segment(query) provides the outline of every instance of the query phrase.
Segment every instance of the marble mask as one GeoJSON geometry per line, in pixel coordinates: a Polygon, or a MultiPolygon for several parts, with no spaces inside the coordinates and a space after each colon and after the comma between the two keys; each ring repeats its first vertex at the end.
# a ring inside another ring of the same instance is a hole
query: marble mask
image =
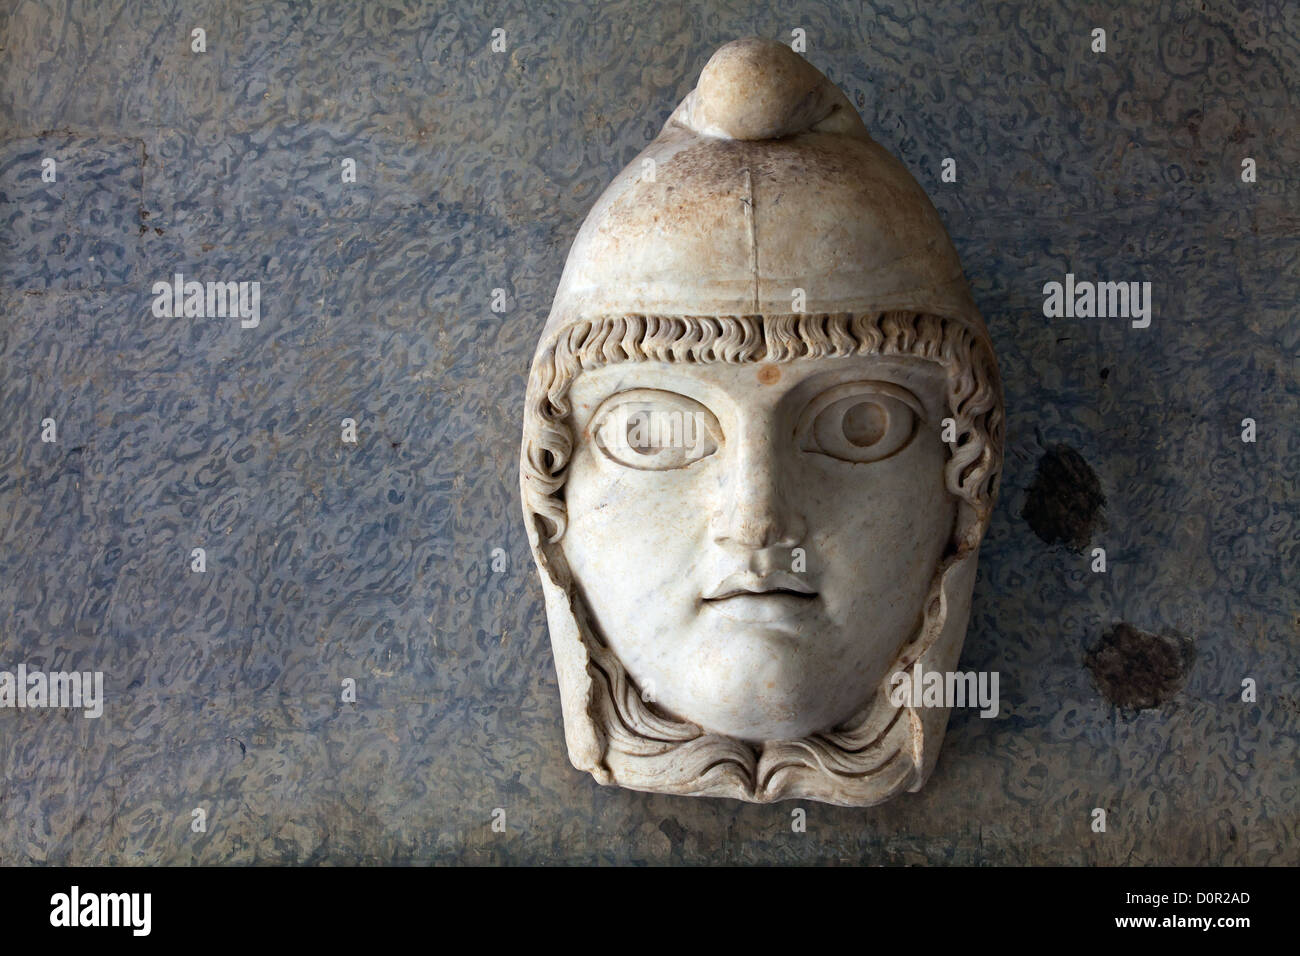
{"type": "Polygon", "coordinates": [[[520,488],[528,533],[543,585],[571,761],[603,783],[674,794],[722,796],[759,802],[798,798],[866,806],[921,787],[934,767],[949,712],[890,700],[892,676],[955,670],[966,628],[979,544],[989,519],[1001,461],[1002,403],[991,343],[942,224],[923,191],[897,160],[871,140],[848,100],[815,68],[782,44],[747,38],[718,49],[660,134],[596,201],[572,248],[532,366],[525,411],[520,488]]]}

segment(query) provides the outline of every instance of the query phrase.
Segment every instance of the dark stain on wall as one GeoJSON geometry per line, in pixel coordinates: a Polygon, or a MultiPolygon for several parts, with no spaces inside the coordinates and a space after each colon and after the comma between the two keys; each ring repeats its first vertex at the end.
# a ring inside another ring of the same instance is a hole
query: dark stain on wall
{"type": "Polygon", "coordinates": [[[1041,456],[1021,514],[1038,536],[1048,544],[1063,544],[1075,551],[1082,551],[1090,542],[1094,531],[1104,524],[1102,512],[1106,503],[1097,475],[1079,453],[1067,445],[1059,444],[1048,450],[1041,456]]]}
{"type": "Polygon", "coordinates": [[[1084,662],[1100,692],[1119,708],[1132,711],[1157,708],[1175,696],[1185,684],[1195,659],[1195,645],[1191,639],[1178,633],[1156,634],[1143,631],[1127,623],[1121,622],[1104,632],[1097,644],[1087,651],[1084,662]]]}

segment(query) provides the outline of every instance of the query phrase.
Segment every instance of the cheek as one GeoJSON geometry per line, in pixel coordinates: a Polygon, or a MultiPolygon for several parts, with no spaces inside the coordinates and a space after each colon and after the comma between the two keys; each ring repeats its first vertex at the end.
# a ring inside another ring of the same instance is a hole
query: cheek
{"type": "Polygon", "coordinates": [[[648,594],[667,595],[685,588],[706,536],[708,516],[703,500],[708,462],[698,462],[689,468],[655,472],[624,468],[606,461],[599,451],[584,443],[571,463],[565,486],[565,501],[569,520],[562,546],[576,578],[584,584],[591,602],[608,606],[622,604],[627,611],[634,602],[644,607],[648,594]]]}
{"type": "Polygon", "coordinates": [[[892,606],[913,606],[929,585],[931,576],[950,541],[956,505],[945,486],[946,449],[936,440],[917,440],[901,454],[885,461],[843,469],[821,469],[807,480],[809,532],[824,563],[828,606],[845,610],[870,605],[876,614],[892,606]]]}

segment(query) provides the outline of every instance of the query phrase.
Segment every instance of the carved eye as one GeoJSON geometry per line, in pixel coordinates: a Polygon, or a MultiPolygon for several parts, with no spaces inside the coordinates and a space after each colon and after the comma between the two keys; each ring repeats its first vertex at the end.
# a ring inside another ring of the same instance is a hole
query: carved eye
{"type": "Polygon", "coordinates": [[[801,450],[823,454],[846,462],[864,463],[882,460],[902,450],[912,438],[923,412],[919,401],[905,389],[884,382],[857,382],[834,387],[811,401],[801,416],[797,432],[801,450]]]}
{"type": "Polygon", "coordinates": [[[716,452],[722,432],[715,417],[706,407],[692,399],[676,393],[652,389],[635,389],[612,396],[603,403],[593,417],[591,431],[597,445],[607,457],[619,464],[640,470],[667,470],[683,468],[716,452]]]}

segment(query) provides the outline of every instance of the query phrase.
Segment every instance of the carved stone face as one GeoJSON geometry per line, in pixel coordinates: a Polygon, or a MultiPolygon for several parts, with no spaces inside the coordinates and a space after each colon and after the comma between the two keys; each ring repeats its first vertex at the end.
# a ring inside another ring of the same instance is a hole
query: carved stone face
{"type": "Polygon", "coordinates": [[[943,479],[948,450],[939,437],[945,410],[945,373],[937,363],[910,358],[858,356],[748,365],[616,363],[579,376],[571,391],[573,432],[579,436],[564,489],[569,523],[561,546],[596,625],[644,695],[665,710],[715,733],[750,741],[795,739],[836,726],[864,706],[901,647],[920,627],[923,603],[942,556],[951,545],[956,507],[943,479]]]}
{"type": "Polygon", "coordinates": [[[849,100],[814,67],[782,44],[750,38],[720,48],[658,136],[597,200],[574,241],[535,355],[526,400],[520,475],[523,511],[546,602],[570,759],[601,782],[645,790],[756,801],[807,798],[850,806],[871,805],[923,784],[935,763],[948,712],[889,700],[892,675],[955,669],[965,632],[979,542],[989,519],[1001,458],[1002,407],[992,346],[939,215],[907,170],[869,135],[849,100]]]}

